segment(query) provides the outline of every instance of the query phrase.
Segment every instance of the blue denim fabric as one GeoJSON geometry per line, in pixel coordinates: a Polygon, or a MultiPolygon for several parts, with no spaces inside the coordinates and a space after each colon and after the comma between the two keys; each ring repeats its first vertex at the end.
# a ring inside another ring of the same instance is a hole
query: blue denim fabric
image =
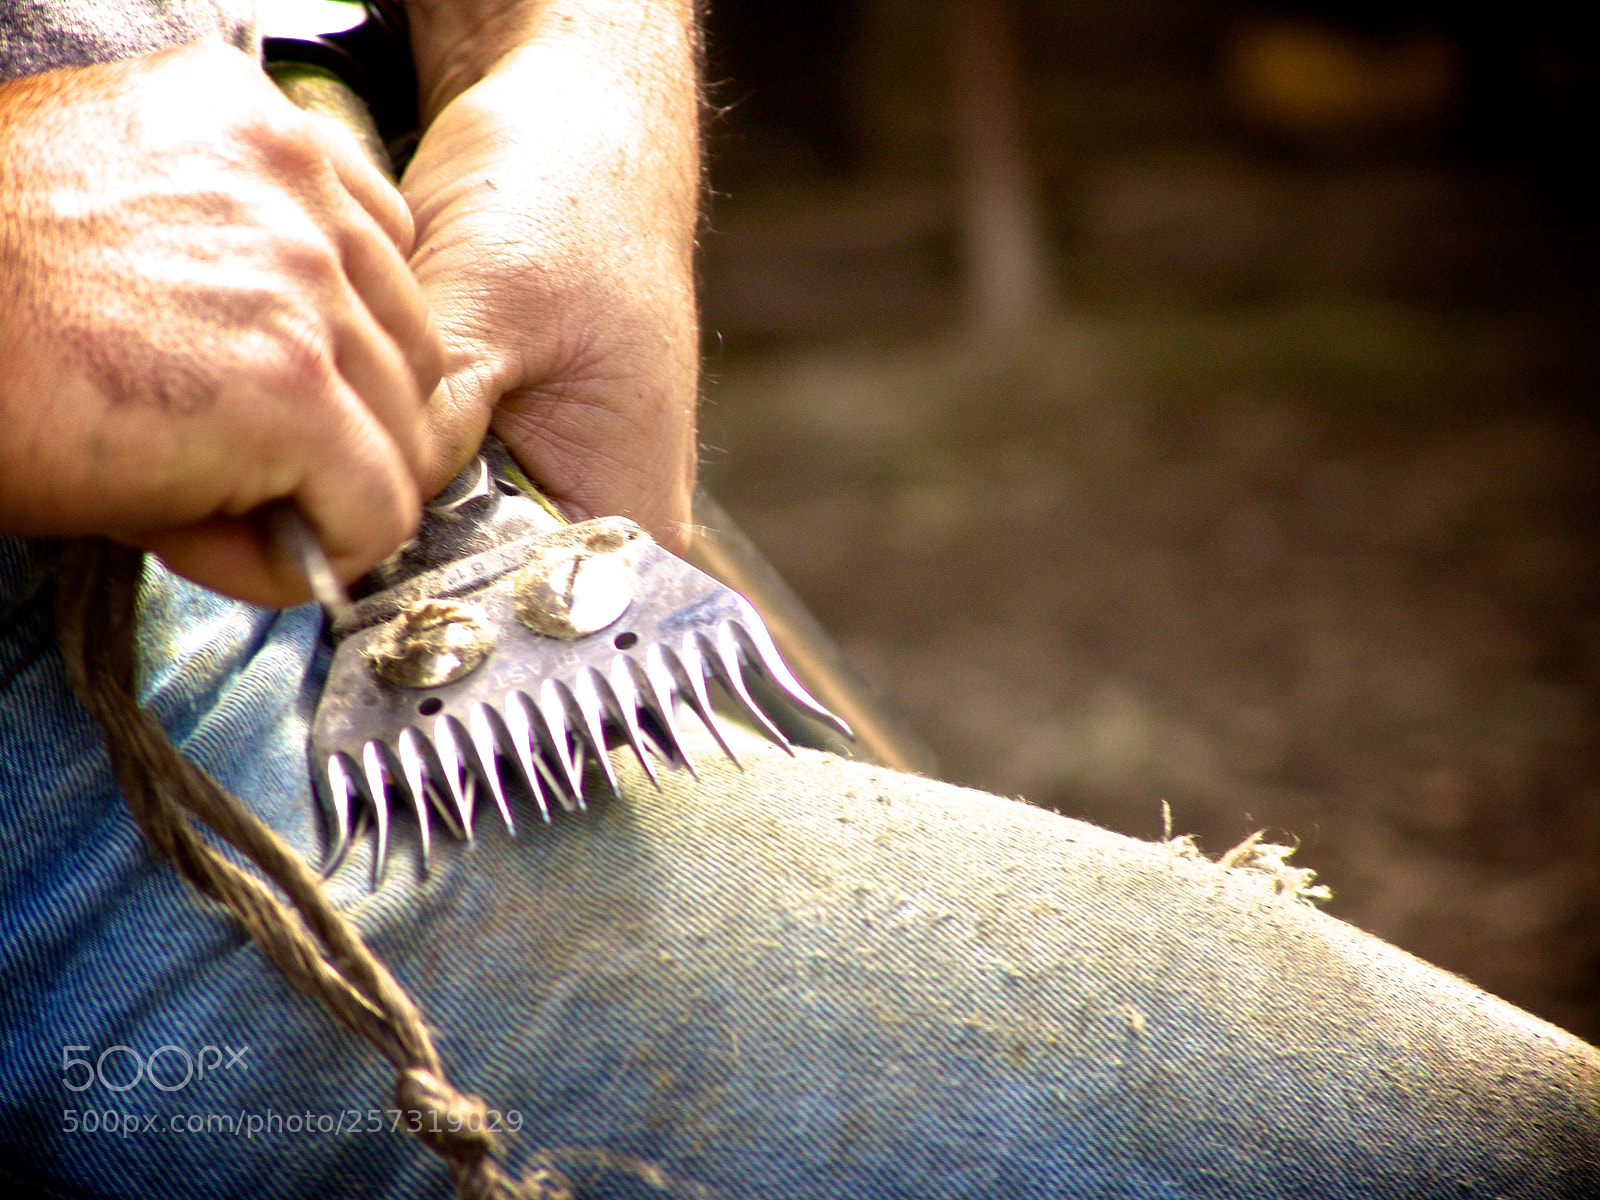
{"type": "MultiPolygon", "coordinates": [[[[706,753],[698,787],[679,775],[658,793],[622,762],[624,794],[542,828],[525,808],[516,840],[480,811],[475,846],[436,842],[432,875],[420,877],[413,827],[403,818],[385,887],[369,893],[364,848],[333,879],[333,892],[431,1018],[452,1080],[522,1127],[505,1141],[511,1167],[551,1161],[584,1197],[1324,1197],[1575,1197],[1600,1195],[1600,1056],[1584,1043],[1283,895],[1259,872],[1226,869],[1009,801],[804,752],[796,758],[741,744],[744,772],[706,753]]],[[[42,645],[0,697],[0,1192],[32,1186],[71,1196],[447,1196],[446,1172],[420,1145],[388,1131],[390,1069],[281,978],[223,916],[150,858],[114,790],[95,731],[68,695],[41,599],[0,633],[0,677],[42,645]]],[[[145,697],[179,743],[308,854],[320,854],[322,831],[305,784],[304,729],[323,662],[314,612],[264,613],[227,603],[152,569],[144,598],[145,697]]],[[[37,547],[0,541],[0,612],[38,563],[37,547]]]]}

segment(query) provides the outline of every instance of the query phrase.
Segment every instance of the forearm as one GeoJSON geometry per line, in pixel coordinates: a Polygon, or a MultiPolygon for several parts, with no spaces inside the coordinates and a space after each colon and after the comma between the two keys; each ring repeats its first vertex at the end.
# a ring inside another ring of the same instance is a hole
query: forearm
{"type": "Polygon", "coordinates": [[[695,130],[699,43],[694,0],[405,0],[410,23],[424,127],[453,99],[515,53],[538,46],[584,68],[594,85],[617,96],[630,96],[663,125],[695,130]]]}
{"type": "Polygon", "coordinates": [[[693,284],[693,255],[700,187],[697,39],[691,0],[411,0],[413,42],[426,125],[423,139],[401,185],[419,225],[413,267],[439,313],[453,362],[433,409],[442,444],[441,481],[475,445],[489,414],[525,465],[573,513],[624,512],[671,541],[687,516],[694,464],[693,419],[698,351],[693,284]]]}
{"type": "Polygon", "coordinates": [[[689,272],[700,192],[698,42],[693,0],[408,0],[424,127],[465,90],[493,75],[484,92],[524,126],[521,153],[539,153],[551,184],[567,188],[584,232],[598,238],[622,229],[680,257],[689,272]]]}
{"type": "Polygon", "coordinates": [[[475,83],[482,97],[520,125],[518,154],[537,154],[550,185],[567,188],[576,216],[593,237],[614,236],[620,229],[688,259],[692,250],[700,187],[697,39],[692,0],[410,0],[424,126],[475,83]]]}

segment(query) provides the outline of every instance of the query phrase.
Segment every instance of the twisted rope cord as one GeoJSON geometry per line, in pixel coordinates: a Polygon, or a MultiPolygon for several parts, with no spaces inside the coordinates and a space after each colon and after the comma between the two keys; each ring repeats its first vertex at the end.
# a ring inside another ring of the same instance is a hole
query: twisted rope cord
{"type": "Polygon", "coordinates": [[[113,770],[131,814],[154,850],[196,888],[228,909],[278,968],[384,1056],[398,1071],[394,1097],[401,1110],[423,1114],[414,1136],[447,1161],[460,1200],[570,1200],[571,1185],[549,1165],[537,1165],[520,1180],[512,1181],[491,1156],[500,1148],[487,1127],[485,1102],[450,1086],[417,1005],[327,897],[318,878],[299,855],[235,797],[177,751],[163,729],[137,704],[134,637],[142,552],[104,539],[84,539],[68,544],[58,568],[56,613],[61,652],[74,691],[104,732],[113,770]],[[286,906],[264,882],[227,859],[199,835],[191,816],[239,851],[287,896],[293,907],[286,906]]]}

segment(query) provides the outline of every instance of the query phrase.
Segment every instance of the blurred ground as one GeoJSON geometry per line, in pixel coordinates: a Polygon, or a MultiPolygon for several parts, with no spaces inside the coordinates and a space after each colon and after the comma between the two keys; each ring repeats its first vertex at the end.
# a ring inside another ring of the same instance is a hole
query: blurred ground
{"type": "Polygon", "coordinates": [[[1055,299],[1047,316],[1012,333],[979,332],[966,317],[942,25],[905,0],[782,9],[733,4],[713,16],[712,64],[722,102],[743,101],[715,127],[712,225],[704,240],[707,480],[852,656],[939,755],[942,774],[1147,838],[1162,834],[1162,803],[1215,854],[1261,827],[1292,837],[1335,894],[1330,910],[1589,1038],[1600,1038],[1600,622],[1593,227],[1586,197],[1558,153],[1476,136],[1472,31],[1421,22],[1402,28],[1172,2],[1020,6],[1022,98],[1055,299]],[[1354,71],[1376,71],[1396,100],[1327,114],[1354,71]],[[1293,82],[1321,71],[1323,100],[1296,101],[1293,82]],[[1271,93],[1287,61],[1289,100],[1271,93]]]}

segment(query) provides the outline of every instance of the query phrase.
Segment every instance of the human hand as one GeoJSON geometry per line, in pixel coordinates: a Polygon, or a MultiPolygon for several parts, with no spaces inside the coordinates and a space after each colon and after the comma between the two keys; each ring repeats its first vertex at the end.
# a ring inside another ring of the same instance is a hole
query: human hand
{"type": "Polygon", "coordinates": [[[32,535],[106,534],[153,550],[178,572],[236,598],[274,606],[306,599],[307,586],[251,513],[270,501],[292,499],[313,524],[339,576],[349,581],[393,551],[416,528],[422,465],[433,460],[418,414],[441,374],[442,351],[425,301],[405,263],[414,232],[405,203],[344,134],[295,110],[248,57],[218,43],[203,43],[128,62],[49,73],[0,85],[0,413],[0,531],[32,535]]]}
{"type": "MultiPolygon", "coordinates": [[[[438,109],[400,185],[417,221],[412,267],[436,315],[447,352],[444,380],[426,411],[436,456],[424,478],[425,490],[442,486],[475,450],[490,420],[533,479],[573,517],[623,513],[675,550],[687,543],[694,472],[698,347],[692,260],[699,182],[696,84],[687,15],[629,3],[610,24],[590,12],[584,21],[552,4],[524,42],[438,109]]],[[[419,55],[426,99],[430,75],[426,55],[419,55]]]]}

